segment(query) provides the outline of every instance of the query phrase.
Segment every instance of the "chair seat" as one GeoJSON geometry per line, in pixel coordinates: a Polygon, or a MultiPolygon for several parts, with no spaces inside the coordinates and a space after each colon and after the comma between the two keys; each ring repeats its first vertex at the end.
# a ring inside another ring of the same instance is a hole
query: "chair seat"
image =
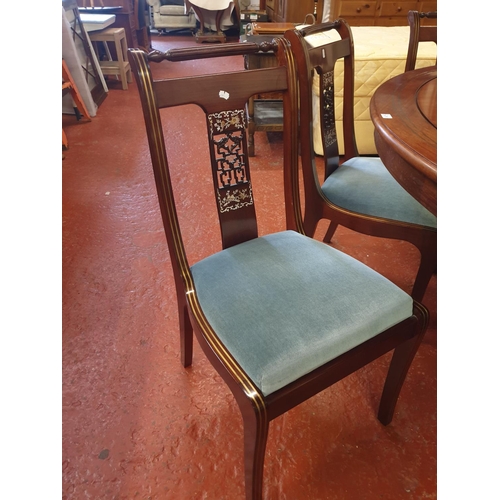
{"type": "Polygon", "coordinates": [[[351,211],[373,216],[436,228],[438,223],[436,217],[418,202],[395,180],[382,162],[379,157],[355,157],[347,161],[328,177],[322,187],[323,194],[334,204],[351,211]]]}
{"type": "Polygon", "coordinates": [[[219,252],[193,265],[191,269],[197,294],[202,310],[218,336],[247,374],[264,395],[268,395],[411,316],[413,309],[412,298],[381,275],[342,252],[293,231],[286,231],[254,239],[219,252]],[[331,306],[326,312],[323,307],[326,299],[331,306]],[[225,314],[221,314],[221,303],[225,304],[225,314]]]}

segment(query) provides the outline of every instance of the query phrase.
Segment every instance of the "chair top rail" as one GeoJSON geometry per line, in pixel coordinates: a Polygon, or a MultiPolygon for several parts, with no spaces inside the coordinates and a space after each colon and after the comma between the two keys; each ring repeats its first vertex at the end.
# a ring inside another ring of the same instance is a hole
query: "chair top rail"
{"type": "Polygon", "coordinates": [[[242,43],[230,43],[216,46],[176,48],[165,51],[154,50],[148,53],[147,57],[150,62],[160,62],[166,60],[174,62],[181,61],[186,61],[196,59],[202,59],[220,57],[255,54],[259,52],[277,52],[277,43],[266,41],[259,43],[250,42],[242,43]]]}
{"type": "Polygon", "coordinates": [[[213,75],[207,75],[176,79],[155,81],[153,85],[156,95],[158,107],[162,108],[188,104],[196,104],[202,107],[205,111],[210,113],[236,107],[244,109],[248,99],[257,93],[263,93],[281,91],[287,88],[287,76],[285,67],[276,67],[263,69],[249,70],[245,73],[224,73],[213,75]]]}

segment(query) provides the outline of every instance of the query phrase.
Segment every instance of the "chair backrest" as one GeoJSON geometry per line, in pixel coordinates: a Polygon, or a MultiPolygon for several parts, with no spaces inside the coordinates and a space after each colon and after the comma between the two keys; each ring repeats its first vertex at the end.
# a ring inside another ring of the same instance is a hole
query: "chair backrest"
{"type": "MultiPolygon", "coordinates": [[[[137,83],[142,105],[157,191],[178,293],[183,293],[187,282],[192,282],[178,215],[180,211],[197,205],[190,196],[190,201],[175,198],[170,172],[197,171],[189,157],[189,148],[180,139],[185,132],[192,127],[195,116],[191,116],[184,129],[174,128],[167,120],[163,125],[160,109],[191,104],[198,105],[204,112],[202,119],[207,138],[200,138],[197,147],[204,143],[209,150],[210,162],[206,167],[206,179],[212,184],[220,229],[222,248],[227,248],[258,236],[254,193],[251,178],[246,129],[248,124],[246,106],[250,97],[258,93],[281,92],[283,96],[284,121],[283,140],[283,162],[284,166],[286,210],[293,211],[292,188],[298,191],[297,180],[290,179],[291,173],[297,171],[298,153],[298,125],[297,92],[293,57],[288,42],[280,38],[273,44],[240,43],[172,49],[166,52],[154,51],[148,54],[138,49],[129,49],[129,58],[137,83]],[[179,78],[155,79],[149,62],[169,61],[173,62],[251,54],[269,50],[275,50],[278,62],[276,67],[253,70],[241,70],[222,73],[213,73],[179,78]],[[170,166],[164,133],[178,136],[179,140],[174,147],[185,149],[183,164],[170,166]]],[[[287,212],[287,221],[294,219],[287,212]]]]}
{"type": "Polygon", "coordinates": [[[350,27],[342,18],[335,21],[315,25],[299,30],[289,30],[284,36],[290,41],[296,60],[300,93],[300,123],[302,168],[306,195],[314,198],[320,190],[316,167],[313,140],[313,79],[319,77],[319,116],[325,167],[325,179],[339,166],[340,161],[337,128],[335,120],[335,97],[342,98],[342,128],[344,144],[344,160],[358,156],[354,127],[354,46],[350,27]],[[336,63],[343,63],[343,72],[339,82],[334,77],[336,63]]]}
{"type": "Polygon", "coordinates": [[[410,33],[407,57],[405,71],[410,71],[414,69],[416,64],[419,42],[433,42],[437,44],[437,24],[428,26],[420,24],[422,19],[437,19],[437,12],[419,12],[415,10],[410,10],[408,13],[408,21],[410,28],[410,33]]]}

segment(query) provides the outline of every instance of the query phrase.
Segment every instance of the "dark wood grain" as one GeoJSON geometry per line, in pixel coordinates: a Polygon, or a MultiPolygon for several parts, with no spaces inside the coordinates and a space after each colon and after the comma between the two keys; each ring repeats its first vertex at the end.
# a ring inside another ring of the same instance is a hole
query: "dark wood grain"
{"type": "Polygon", "coordinates": [[[375,141],[379,155],[388,169],[400,184],[433,214],[437,214],[437,67],[430,67],[404,73],[382,84],[376,91],[372,99],[370,108],[372,121],[375,127],[375,141]],[[383,118],[388,115],[392,118],[383,118]]]}

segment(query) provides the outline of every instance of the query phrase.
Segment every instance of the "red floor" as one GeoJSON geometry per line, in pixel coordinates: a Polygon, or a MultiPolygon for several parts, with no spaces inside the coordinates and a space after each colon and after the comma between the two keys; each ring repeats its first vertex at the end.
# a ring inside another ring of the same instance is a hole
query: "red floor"
{"type": "MultiPolygon", "coordinates": [[[[63,500],[104,499],[243,500],[242,421],[234,399],[195,343],[193,367],[184,370],[179,361],[178,328],[174,286],[156,197],[142,115],[135,83],[124,92],[118,82],[111,81],[109,94],[90,123],[78,122],[71,115],[62,118],[70,146],[63,163],[63,500]]],[[[386,428],[375,418],[388,360],[386,356],[272,422],[266,454],[264,498],[272,500],[436,499],[436,278],[432,279],[423,302],[431,312],[431,323],[402,391],[393,422],[386,428]]],[[[331,244],[359,258],[409,292],[418,262],[418,252],[407,243],[370,238],[340,228],[331,244]]],[[[253,180],[263,188],[282,179],[274,151],[280,136],[257,133],[253,180]]],[[[274,215],[275,198],[263,195],[260,201],[264,219],[263,233],[284,228],[283,219],[274,215]]],[[[201,221],[190,220],[190,251],[201,257],[207,250],[201,221]]],[[[167,140],[178,142],[177,154],[200,159],[195,130],[190,141],[182,141],[175,132],[167,140]]],[[[191,36],[153,37],[153,48],[164,49],[193,43],[191,36]]],[[[189,172],[177,172],[175,180],[181,189],[190,190],[193,179],[189,172]]],[[[243,63],[237,56],[223,64],[226,69],[243,63]]],[[[175,116],[188,125],[192,111],[175,116]]],[[[184,63],[182,71],[191,71],[196,63],[184,63]]],[[[193,197],[192,203],[203,207],[203,200],[193,197]]]]}

